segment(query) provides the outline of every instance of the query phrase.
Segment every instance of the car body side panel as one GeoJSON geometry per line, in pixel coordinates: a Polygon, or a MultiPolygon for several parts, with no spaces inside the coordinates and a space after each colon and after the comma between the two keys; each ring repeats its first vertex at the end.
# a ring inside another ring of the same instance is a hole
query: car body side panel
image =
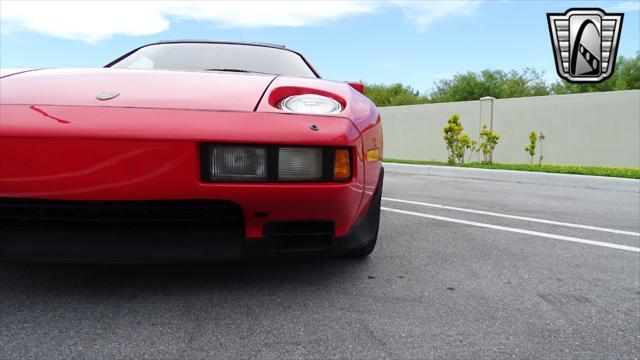
{"type": "Polygon", "coordinates": [[[382,154],[383,147],[382,128],[380,116],[376,116],[373,122],[361,132],[361,137],[363,150],[362,153],[363,157],[362,161],[365,173],[365,181],[362,204],[359,209],[358,218],[366,211],[374,195],[378,186],[379,179],[382,166],[382,154]]]}

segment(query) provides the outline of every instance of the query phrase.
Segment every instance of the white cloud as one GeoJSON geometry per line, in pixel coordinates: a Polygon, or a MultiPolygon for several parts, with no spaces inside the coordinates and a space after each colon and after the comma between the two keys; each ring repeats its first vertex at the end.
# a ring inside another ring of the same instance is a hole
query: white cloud
{"type": "Polygon", "coordinates": [[[67,39],[95,42],[110,37],[115,34],[138,35],[147,35],[157,33],[168,29],[171,23],[162,13],[161,8],[167,5],[141,2],[104,2],[82,1],[26,1],[22,2],[14,1],[0,1],[0,13],[3,29],[10,32],[27,30],[67,39]]]}
{"type": "Polygon", "coordinates": [[[457,15],[470,15],[474,12],[481,1],[459,0],[450,0],[448,1],[395,1],[394,3],[401,7],[405,16],[414,22],[418,31],[423,32],[433,22],[443,17],[457,15]]]}
{"type": "Polygon", "coordinates": [[[176,19],[211,22],[221,27],[252,27],[273,26],[296,27],[316,25],[350,16],[372,13],[390,6],[399,6],[408,18],[415,22],[418,31],[423,31],[429,23],[444,16],[468,13],[477,3],[465,1],[439,1],[420,2],[402,1],[384,2],[362,1],[234,1],[73,1],[0,1],[1,32],[6,33],[17,31],[32,31],[56,37],[93,43],[117,35],[126,35],[135,36],[156,34],[169,29],[172,21],[176,19]]]}
{"type": "Polygon", "coordinates": [[[310,1],[306,2],[296,1],[237,1],[233,2],[178,2],[174,3],[166,9],[168,15],[173,15],[188,19],[212,21],[226,27],[248,27],[271,26],[282,26],[297,27],[317,24],[349,16],[373,12],[377,6],[373,3],[364,1],[360,2],[334,1],[310,1]]]}

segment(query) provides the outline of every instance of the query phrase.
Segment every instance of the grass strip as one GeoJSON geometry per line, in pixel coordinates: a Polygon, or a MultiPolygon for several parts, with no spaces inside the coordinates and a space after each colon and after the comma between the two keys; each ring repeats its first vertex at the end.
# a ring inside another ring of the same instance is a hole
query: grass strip
{"type": "MultiPolygon", "coordinates": [[[[614,177],[636,179],[640,179],[640,168],[627,168],[607,167],[568,165],[563,165],[545,164],[541,165],[519,164],[487,164],[474,162],[461,165],[456,165],[451,167],[479,168],[536,172],[570,174],[614,177]]],[[[452,166],[445,162],[431,161],[406,160],[389,158],[384,158],[383,162],[423,165],[452,166]]]]}

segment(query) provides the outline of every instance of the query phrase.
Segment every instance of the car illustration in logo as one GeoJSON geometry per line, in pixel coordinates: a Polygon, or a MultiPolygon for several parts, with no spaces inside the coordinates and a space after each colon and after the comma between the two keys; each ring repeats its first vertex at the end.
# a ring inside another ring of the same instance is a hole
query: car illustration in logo
{"type": "Polygon", "coordinates": [[[610,77],[613,73],[624,14],[620,13],[605,13],[602,9],[588,8],[573,8],[563,13],[548,13],[547,16],[556,65],[556,69],[559,76],[567,81],[579,83],[598,83],[610,77]]]}

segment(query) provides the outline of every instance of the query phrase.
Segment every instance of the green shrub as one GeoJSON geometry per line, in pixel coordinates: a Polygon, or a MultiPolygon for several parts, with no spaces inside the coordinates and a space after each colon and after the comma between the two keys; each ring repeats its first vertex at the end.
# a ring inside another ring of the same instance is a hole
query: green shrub
{"type": "Polygon", "coordinates": [[[531,166],[533,165],[533,161],[535,154],[536,149],[537,137],[536,133],[533,131],[529,133],[529,143],[524,149],[530,157],[530,162],[531,166]]]}
{"type": "Polygon", "coordinates": [[[457,164],[462,165],[464,164],[465,156],[468,150],[470,153],[469,159],[472,154],[478,150],[477,142],[467,135],[462,133],[464,129],[460,120],[459,115],[453,114],[448,120],[443,129],[444,134],[443,138],[446,144],[448,155],[448,164],[453,165],[457,164]]]}
{"type": "Polygon", "coordinates": [[[479,147],[482,152],[483,156],[483,163],[488,164],[493,164],[493,152],[495,148],[499,141],[500,137],[498,134],[493,132],[493,130],[488,128],[486,124],[483,124],[482,129],[480,133],[480,142],[479,147]]]}
{"type": "Polygon", "coordinates": [[[539,166],[542,166],[543,157],[542,148],[542,144],[546,137],[545,136],[543,132],[541,131],[539,134],[538,138],[539,148],[539,166]]]}
{"type": "Polygon", "coordinates": [[[448,163],[452,165],[456,164],[456,160],[459,158],[460,150],[460,140],[461,134],[464,129],[460,121],[459,115],[453,114],[448,120],[446,124],[443,129],[444,134],[443,138],[446,144],[447,149],[448,153],[448,163]]]}
{"type": "Polygon", "coordinates": [[[460,137],[460,145],[459,150],[457,156],[459,164],[464,164],[465,154],[468,150],[470,154],[469,156],[469,160],[474,152],[477,151],[477,142],[471,138],[466,134],[462,134],[460,137]]]}

